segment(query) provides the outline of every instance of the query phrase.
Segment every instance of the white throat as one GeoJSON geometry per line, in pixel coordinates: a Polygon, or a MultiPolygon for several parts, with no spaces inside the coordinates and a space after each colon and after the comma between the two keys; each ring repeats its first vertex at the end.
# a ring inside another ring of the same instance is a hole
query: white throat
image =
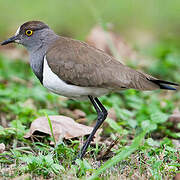
{"type": "MultiPolygon", "coordinates": [[[[15,36],[19,35],[21,26],[20,26],[17,30],[15,34],[15,36]]],[[[15,40],[15,42],[19,43],[20,40],[15,40]]]]}
{"type": "Polygon", "coordinates": [[[15,34],[15,36],[19,35],[20,30],[21,26],[17,29],[17,30],[15,34]]]}

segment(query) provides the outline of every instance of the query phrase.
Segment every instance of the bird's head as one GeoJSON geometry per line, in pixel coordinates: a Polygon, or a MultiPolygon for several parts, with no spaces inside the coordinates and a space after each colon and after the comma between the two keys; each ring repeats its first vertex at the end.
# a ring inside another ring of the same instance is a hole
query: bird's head
{"type": "Polygon", "coordinates": [[[28,49],[33,49],[33,47],[36,47],[43,43],[42,42],[47,40],[51,38],[50,36],[55,33],[46,25],[46,24],[40,21],[28,21],[20,26],[17,30],[14,36],[13,36],[6,40],[1,43],[1,45],[5,45],[11,43],[16,43],[21,44],[27,48],[28,49]]]}

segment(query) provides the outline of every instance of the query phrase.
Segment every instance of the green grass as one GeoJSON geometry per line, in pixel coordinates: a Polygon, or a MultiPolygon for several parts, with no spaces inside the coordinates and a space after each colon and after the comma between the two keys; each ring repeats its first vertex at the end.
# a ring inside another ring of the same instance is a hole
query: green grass
{"type": "MultiPolygon", "coordinates": [[[[103,126],[102,140],[101,141],[102,145],[90,146],[84,160],[77,160],[74,165],[73,160],[79,150],[79,141],[75,140],[67,141],[62,140],[54,146],[50,146],[49,142],[53,139],[46,137],[37,142],[25,139],[23,137],[29,129],[32,121],[39,116],[50,115],[58,115],[60,109],[71,109],[69,110],[80,109],[86,113],[87,120],[85,124],[92,125],[96,118],[96,113],[88,101],[61,100],[58,96],[48,92],[45,88],[43,88],[32,73],[28,64],[20,60],[12,61],[0,55],[0,125],[0,143],[6,144],[6,150],[0,154],[0,167],[1,165],[0,177],[5,178],[10,178],[27,175],[31,179],[36,177],[51,178],[74,179],[72,178],[93,179],[99,177],[100,179],[119,178],[162,179],[166,178],[171,179],[179,170],[179,151],[172,141],[179,138],[180,134],[173,128],[173,123],[166,121],[176,107],[180,107],[179,100],[180,96],[180,92],[167,92],[158,90],[153,92],[139,92],[135,90],[129,90],[118,93],[113,93],[99,98],[108,109],[114,108],[116,114],[117,120],[111,119],[107,119],[103,126]],[[111,142],[118,138],[118,143],[111,149],[113,156],[105,160],[97,160],[102,151],[106,151],[109,146],[106,140],[109,138],[111,142]]],[[[175,42],[161,42],[152,46],[148,52],[145,48],[143,52],[157,59],[145,71],[163,79],[172,80],[180,83],[180,78],[177,74],[180,68],[178,61],[180,56],[180,52],[175,42]]],[[[53,129],[49,121],[52,135],[53,129]]]]}

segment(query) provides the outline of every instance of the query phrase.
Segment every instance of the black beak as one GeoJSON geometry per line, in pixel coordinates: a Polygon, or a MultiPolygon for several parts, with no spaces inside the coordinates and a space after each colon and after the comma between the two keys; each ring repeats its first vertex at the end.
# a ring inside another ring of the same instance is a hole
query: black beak
{"type": "Polygon", "coordinates": [[[10,38],[9,39],[2,42],[1,45],[4,45],[15,42],[19,42],[16,40],[19,40],[18,36],[14,36],[10,38]]]}

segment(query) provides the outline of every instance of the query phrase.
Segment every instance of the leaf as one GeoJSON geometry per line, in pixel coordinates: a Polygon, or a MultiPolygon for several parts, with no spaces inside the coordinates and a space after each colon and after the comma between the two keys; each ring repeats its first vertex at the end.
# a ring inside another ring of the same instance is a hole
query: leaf
{"type": "Polygon", "coordinates": [[[111,128],[115,130],[120,134],[122,134],[123,129],[122,128],[122,127],[117,124],[113,119],[107,118],[106,121],[110,126],[111,128]]]}
{"type": "Polygon", "coordinates": [[[130,127],[132,128],[136,128],[137,124],[137,121],[136,121],[132,119],[128,119],[127,121],[130,127]]]}
{"type": "Polygon", "coordinates": [[[150,116],[152,121],[155,123],[163,123],[167,121],[168,117],[169,116],[164,113],[160,112],[156,112],[156,113],[151,114],[151,116],[150,116]]]}
{"type": "Polygon", "coordinates": [[[0,153],[3,153],[5,149],[5,147],[4,143],[0,143],[0,153]]]}
{"type": "Polygon", "coordinates": [[[154,146],[159,147],[160,145],[160,143],[159,142],[152,139],[153,138],[148,138],[146,141],[148,145],[152,146],[153,148],[154,146]]]}
{"type": "Polygon", "coordinates": [[[128,119],[133,117],[134,116],[134,112],[132,112],[126,109],[119,109],[117,113],[117,114],[120,118],[124,120],[128,120],[128,119]]]}
{"type": "Polygon", "coordinates": [[[152,122],[148,120],[144,120],[141,124],[141,127],[144,129],[149,129],[147,130],[152,131],[156,129],[157,129],[157,124],[153,123],[152,122]]]}
{"type": "Polygon", "coordinates": [[[57,174],[61,169],[61,171],[65,171],[64,167],[62,165],[58,164],[52,164],[51,167],[57,174]]]}
{"type": "MultiPolygon", "coordinates": [[[[59,139],[59,137],[66,138],[64,139],[69,139],[82,136],[87,135],[91,133],[93,129],[93,127],[85,126],[87,125],[80,124],[76,122],[71,118],[64,116],[56,115],[58,116],[53,115],[55,116],[48,116],[51,121],[54,137],[56,141],[56,143],[59,139]]],[[[25,138],[29,138],[35,134],[36,134],[39,132],[47,134],[51,136],[51,130],[48,123],[48,119],[45,117],[39,117],[33,121],[30,127],[30,131],[23,137],[25,138]]],[[[96,138],[98,133],[99,134],[101,130],[98,130],[95,136],[96,138]]]]}

